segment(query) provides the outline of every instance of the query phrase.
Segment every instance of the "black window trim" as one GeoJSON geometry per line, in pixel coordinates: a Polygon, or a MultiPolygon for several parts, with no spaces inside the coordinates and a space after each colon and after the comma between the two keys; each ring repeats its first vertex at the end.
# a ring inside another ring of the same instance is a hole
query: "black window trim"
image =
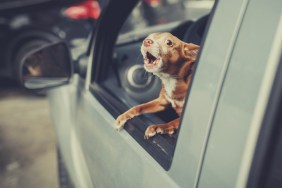
{"type": "Polygon", "coordinates": [[[92,48],[93,58],[92,62],[101,62],[99,63],[93,63],[92,68],[92,73],[91,82],[98,82],[102,81],[105,77],[106,73],[106,68],[111,63],[112,57],[107,54],[113,54],[113,49],[120,30],[123,24],[133,9],[140,0],[121,0],[117,1],[113,0],[108,3],[108,4],[102,11],[100,18],[97,23],[93,29],[93,37],[92,48]]]}

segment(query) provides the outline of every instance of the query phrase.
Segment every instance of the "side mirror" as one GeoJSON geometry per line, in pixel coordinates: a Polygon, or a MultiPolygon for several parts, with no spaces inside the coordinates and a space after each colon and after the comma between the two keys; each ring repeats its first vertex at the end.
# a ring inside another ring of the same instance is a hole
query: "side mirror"
{"type": "Polygon", "coordinates": [[[22,59],[20,63],[20,72],[19,77],[22,84],[26,89],[35,90],[43,90],[63,85],[68,84],[73,74],[73,68],[68,48],[66,44],[62,42],[60,42],[53,44],[49,44],[39,49],[34,50],[26,54],[22,59]]]}

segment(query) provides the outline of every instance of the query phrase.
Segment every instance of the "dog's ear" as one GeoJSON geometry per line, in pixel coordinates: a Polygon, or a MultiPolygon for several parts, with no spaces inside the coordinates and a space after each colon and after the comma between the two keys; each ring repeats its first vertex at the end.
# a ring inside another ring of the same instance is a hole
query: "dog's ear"
{"type": "Polygon", "coordinates": [[[197,45],[192,43],[184,43],[183,46],[183,53],[184,55],[187,59],[196,60],[198,52],[199,52],[200,46],[197,45]]]}

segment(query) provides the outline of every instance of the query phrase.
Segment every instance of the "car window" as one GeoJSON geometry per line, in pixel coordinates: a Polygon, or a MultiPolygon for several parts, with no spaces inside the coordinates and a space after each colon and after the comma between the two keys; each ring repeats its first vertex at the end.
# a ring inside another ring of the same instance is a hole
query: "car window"
{"type": "MultiPolygon", "coordinates": [[[[177,0],[144,0],[139,3],[128,17],[121,28],[114,48],[112,62],[104,74],[103,79],[94,82],[91,86],[92,93],[113,116],[115,118],[129,109],[135,106],[152,100],[158,97],[162,86],[160,79],[144,70],[144,62],[140,50],[143,41],[150,33],[161,32],[169,32],[184,42],[191,43],[198,45],[203,45],[206,30],[208,29],[208,25],[214,1],[193,1],[187,0],[183,1],[177,0]],[[172,10],[176,14],[171,14],[172,10]]],[[[148,139],[144,139],[144,134],[148,126],[155,124],[162,124],[173,120],[179,116],[171,105],[166,110],[156,113],[142,115],[132,119],[125,124],[124,128],[165,170],[169,169],[172,161],[177,139],[178,131],[172,135],[162,134],[158,134],[148,139]]],[[[96,70],[95,74],[102,72],[96,70]]]]}

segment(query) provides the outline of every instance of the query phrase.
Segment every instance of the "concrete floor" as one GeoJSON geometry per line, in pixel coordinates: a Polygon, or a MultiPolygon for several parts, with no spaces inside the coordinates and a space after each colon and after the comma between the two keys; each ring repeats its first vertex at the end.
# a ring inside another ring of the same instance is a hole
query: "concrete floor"
{"type": "Polygon", "coordinates": [[[0,83],[0,188],[58,188],[58,184],[55,147],[55,134],[52,126],[49,112],[47,99],[43,96],[32,95],[13,85],[0,83]]]}

